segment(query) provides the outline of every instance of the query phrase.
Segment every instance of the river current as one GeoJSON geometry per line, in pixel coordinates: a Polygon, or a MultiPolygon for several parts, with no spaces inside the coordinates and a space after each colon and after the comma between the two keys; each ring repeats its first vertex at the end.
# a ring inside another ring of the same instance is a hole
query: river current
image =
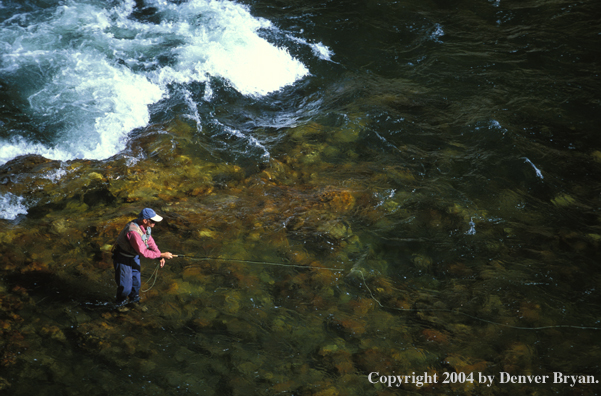
{"type": "Polygon", "coordinates": [[[1,1],[0,6],[0,263],[0,390],[12,395],[198,394],[209,395],[384,395],[401,391],[425,394],[598,394],[601,328],[599,248],[601,243],[601,138],[601,5],[597,0],[317,1],[120,0],[1,1]],[[181,255],[159,271],[151,260],[143,261],[143,302],[149,311],[116,312],[110,249],[119,230],[144,207],[152,207],[166,219],[152,230],[159,248],[181,255]],[[437,382],[418,385],[415,377],[397,387],[386,376],[436,376],[437,382]],[[528,375],[548,379],[539,383],[526,380],[528,375]]]}

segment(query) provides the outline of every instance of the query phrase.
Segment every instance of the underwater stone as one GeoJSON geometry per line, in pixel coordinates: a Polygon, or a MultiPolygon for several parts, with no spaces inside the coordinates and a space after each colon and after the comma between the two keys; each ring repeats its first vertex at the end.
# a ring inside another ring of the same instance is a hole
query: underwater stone
{"type": "MultiPolygon", "coordinates": [[[[340,272],[327,269],[316,269],[312,271],[311,279],[317,284],[323,286],[335,285],[341,277],[341,273],[340,272]]],[[[320,268],[321,265],[316,263],[312,263],[309,265],[313,268],[320,268]]],[[[328,293],[329,295],[333,295],[333,291],[332,293],[328,293]]]]}
{"type": "Polygon", "coordinates": [[[11,244],[13,240],[19,236],[20,234],[15,231],[11,230],[9,231],[0,232],[0,243],[9,244],[11,244]]]}
{"type": "Polygon", "coordinates": [[[352,233],[351,228],[340,221],[336,220],[331,220],[323,222],[317,226],[317,231],[322,233],[331,238],[339,240],[343,238],[346,238],[353,234],[352,233]]]}
{"type": "Polygon", "coordinates": [[[11,387],[11,383],[8,382],[5,378],[1,377],[0,378],[0,391],[6,390],[10,388],[11,387]]]}
{"type": "Polygon", "coordinates": [[[325,355],[333,353],[338,351],[339,350],[339,346],[336,344],[331,344],[321,348],[319,354],[321,355],[325,355]]]}
{"type": "Polygon", "coordinates": [[[375,371],[382,373],[392,372],[392,370],[397,370],[400,368],[409,368],[402,360],[402,356],[398,353],[391,351],[392,355],[386,351],[378,347],[374,347],[365,350],[355,355],[355,359],[360,369],[367,373],[375,371]]]}
{"type": "Polygon", "coordinates": [[[329,140],[333,142],[344,143],[349,143],[356,142],[359,138],[362,131],[366,128],[367,124],[367,118],[362,115],[350,115],[346,124],[343,126],[335,129],[329,140]]]}
{"type": "Polygon", "coordinates": [[[216,234],[214,231],[204,228],[206,229],[198,230],[196,234],[198,238],[209,238],[213,239],[216,238],[216,234]]]}
{"type": "Polygon", "coordinates": [[[196,298],[200,297],[204,292],[204,288],[198,285],[194,285],[186,281],[173,281],[167,290],[167,294],[171,294],[179,296],[185,296],[189,297],[196,298]]]}
{"type": "Polygon", "coordinates": [[[191,362],[195,359],[196,354],[189,349],[183,346],[180,346],[177,350],[174,355],[175,360],[180,363],[185,362],[191,362]]]}
{"type": "Polygon", "coordinates": [[[571,196],[567,194],[563,193],[558,195],[550,201],[554,204],[554,205],[560,207],[564,207],[572,205],[576,203],[576,199],[571,196]]]}
{"type": "Polygon", "coordinates": [[[281,316],[277,317],[272,321],[271,326],[272,331],[277,332],[282,332],[287,333],[291,331],[292,330],[292,326],[288,324],[289,318],[285,316],[281,316]]]}
{"type": "Polygon", "coordinates": [[[139,359],[138,362],[138,369],[141,373],[146,375],[150,374],[158,367],[157,363],[154,362],[150,360],[144,359],[139,359]]]}
{"type": "Polygon", "coordinates": [[[183,312],[179,305],[173,302],[167,301],[161,305],[160,314],[162,317],[173,320],[178,320],[182,318],[183,312]]]}
{"type": "Polygon", "coordinates": [[[191,266],[183,268],[185,269],[182,272],[182,277],[184,281],[191,282],[198,282],[204,284],[208,283],[210,279],[204,272],[203,268],[198,266],[191,266]]]}
{"type": "Polygon", "coordinates": [[[218,311],[211,308],[205,308],[197,313],[196,317],[193,319],[192,323],[196,326],[200,328],[211,327],[213,324],[213,322],[217,317],[219,313],[218,311]]]}
{"type": "Polygon", "coordinates": [[[328,388],[318,391],[313,395],[317,396],[336,396],[340,395],[339,391],[334,387],[328,387],[328,388]]]}
{"type": "Polygon", "coordinates": [[[339,297],[339,303],[341,304],[345,304],[349,302],[353,297],[352,296],[349,292],[342,292],[339,297]]]}
{"type": "Polygon", "coordinates": [[[348,304],[352,307],[353,311],[356,315],[363,316],[374,309],[377,303],[373,299],[369,298],[359,298],[352,301],[348,304]]]}
{"type": "Polygon", "coordinates": [[[310,145],[306,144],[302,153],[299,157],[302,164],[306,165],[310,165],[314,164],[321,165],[321,152],[326,145],[310,145]]]}
{"type": "Polygon", "coordinates": [[[597,234],[590,233],[586,235],[587,239],[592,242],[595,246],[598,246],[599,243],[601,243],[601,235],[597,234]]]}
{"type": "Polygon", "coordinates": [[[240,294],[236,292],[230,292],[224,296],[224,308],[228,313],[233,314],[237,313],[239,311],[240,307],[240,294]]]}
{"type": "MultiPolygon", "coordinates": [[[[385,167],[384,170],[388,178],[390,178],[396,182],[404,184],[408,182],[412,182],[416,180],[411,170],[403,168],[398,167],[385,167]]],[[[401,196],[394,198],[398,198],[402,200],[405,200],[413,198],[409,193],[405,192],[401,192],[401,196]]]]}
{"type": "Polygon", "coordinates": [[[481,310],[481,312],[487,315],[505,315],[507,314],[505,306],[501,300],[499,296],[490,294],[488,297],[481,310]]]}
{"type": "Polygon", "coordinates": [[[527,302],[525,301],[520,304],[519,312],[520,318],[530,323],[539,323],[542,318],[541,313],[541,308],[540,304],[538,304],[531,302],[527,302]]]}
{"type": "Polygon", "coordinates": [[[237,369],[245,376],[253,378],[257,372],[259,367],[251,362],[246,362],[237,366],[237,369]]]}
{"type": "Polygon", "coordinates": [[[466,277],[471,276],[473,272],[471,268],[467,267],[464,263],[460,262],[458,263],[449,263],[447,267],[446,268],[449,274],[451,274],[458,277],[466,277]]]}
{"type": "Polygon", "coordinates": [[[417,268],[421,270],[428,271],[431,269],[432,264],[432,260],[430,257],[420,254],[414,254],[412,260],[416,267],[417,268]]]}
{"type": "Polygon", "coordinates": [[[78,214],[82,214],[89,211],[89,207],[86,203],[77,201],[69,201],[66,206],[65,210],[68,212],[76,213],[78,214]]]}
{"type": "Polygon", "coordinates": [[[363,319],[356,318],[350,315],[339,314],[334,316],[333,316],[331,320],[333,324],[337,325],[337,327],[345,333],[354,336],[359,336],[365,333],[366,329],[367,321],[363,319]]]}
{"type": "Polygon", "coordinates": [[[44,327],[40,330],[40,334],[44,337],[50,338],[61,342],[66,342],[67,340],[65,334],[56,326],[46,326],[48,327],[44,327]]]}
{"type": "Polygon", "coordinates": [[[356,200],[352,192],[347,190],[327,190],[319,194],[319,199],[322,203],[329,211],[337,213],[342,213],[346,212],[350,210],[355,206],[356,200]]]}
{"type": "Polygon", "coordinates": [[[60,220],[53,221],[52,224],[51,229],[52,227],[52,232],[58,235],[60,235],[64,233],[68,230],[67,225],[67,220],[63,219],[58,219],[60,220]]]}
{"type": "Polygon", "coordinates": [[[133,354],[135,353],[138,342],[137,338],[131,337],[126,337],[123,339],[123,343],[125,347],[125,349],[129,354],[133,354]]]}
{"type": "Polygon", "coordinates": [[[339,375],[343,375],[349,374],[355,372],[355,368],[353,363],[352,354],[347,351],[339,351],[329,356],[330,363],[337,371],[339,375]]]}
{"type": "Polygon", "coordinates": [[[426,340],[427,341],[434,342],[442,344],[446,344],[449,342],[448,337],[447,335],[442,332],[435,329],[424,329],[423,331],[422,329],[422,334],[426,340]]]}
{"type": "Polygon", "coordinates": [[[103,180],[103,176],[99,173],[95,172],[92,172],[88,174],[87,177],[92,181],[94,180],[101,181],[103,180]]]}
{"type": "Polygon", "coordinates": [[[309,122],[311,123],[304,124],[288,129],[288,134],[289,132],[291,138],[301,141],[305,141],[308,138],[314,137],[311,135],[318,135],[323,133],[325,129],[324,126],[315,122],[309,122]]]}
{"type": "Polygon", "coordinates": [[[532,347],[523,343],[517,342],[509,347],[504,353],[502,362],[504,370],[505,371],[511,374],[519,374],[524,372],[524,370],[530,370],[532,361],[535,355],[532,347]]]}
{"type": "Polygon", "coordinates": [[[236,319],[232,319],[226,323],[227,329],[229,332],[239,337],[246,339],[252,339],[256,338],[257,332],[256,327],[245,321],[236,319]]]}

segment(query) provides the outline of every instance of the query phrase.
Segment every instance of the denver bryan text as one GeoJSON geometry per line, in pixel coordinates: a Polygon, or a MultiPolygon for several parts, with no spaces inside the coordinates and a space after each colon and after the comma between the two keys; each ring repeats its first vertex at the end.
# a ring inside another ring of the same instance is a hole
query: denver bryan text
{"type": "MultiPolygon", "coordinates": [[[[547,375],[511,375],[505,371],[500,373],[499,383],[504,384],[508,383],[521,384],[543,384],[547,383],[562,384],[568,384],[572,387],[578,384],[598,384],[600,380],[596,380],[593,375],[566,375],[560,372],[553,372],[553,376],[547,375]]],[[[488,386],[492,385],[492,376],[488,376],[488,386]]]]}

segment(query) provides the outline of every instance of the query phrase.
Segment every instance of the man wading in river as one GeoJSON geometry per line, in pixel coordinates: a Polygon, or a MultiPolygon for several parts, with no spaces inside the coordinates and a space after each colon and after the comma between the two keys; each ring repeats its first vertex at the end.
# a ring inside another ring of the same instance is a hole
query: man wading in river
{"type": "Polygon", "coordinates": [[[129,309],[124,305],[128,303],[134,304],[139,303],[140,299],[139,293],[141,285],[140,266],[140,255],[149,259],[160,259],[160,267],[162,268],[165,263],[165,259],[170,259],[174,256],[169,252],[161,253],[151,236],[151,228],[163,219],[153,209],[145,208],[140,213],[138,218],[128,223],[120,233],[113,248],[113,260],[115,271],[115,278],[117,285],[116,301],[119,306],[119,311],[126,311],[129,309]]]}

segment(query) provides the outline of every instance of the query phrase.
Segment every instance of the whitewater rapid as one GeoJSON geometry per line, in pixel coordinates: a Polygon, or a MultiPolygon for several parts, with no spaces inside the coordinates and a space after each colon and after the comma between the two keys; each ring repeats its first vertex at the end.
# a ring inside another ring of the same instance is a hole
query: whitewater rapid
{"type": "MultiPolygon", "coordinates": [[[[321,43],[311,43],[288,32],[283,32],[266,19],[253,16],[248,7],[231,1],[211,0],[193,0],[173,3],[165,0],[146,0],[143,7],[136,6],[135,0],[118,1],[98,1],[70,0],[58,4],[30,3],[24,5],[0,3],[0,87],[8,91],[16,112],[27,119],[26,125],[0,122],[0,165],[20,155],[37,154],[53,160],[105,159],[125,150],[130,131],[148,125],[152,116],[151,106],[169,101],[174,95],[184,93],[184,104],[199,130],[203,129],[197,108],[215,99],[214,84],[222,84],[244,96],[259,98],[291,85],[310,74],[308,68],[281,45],[274,45],[264,38],[266,32],[295,44],[309,46],[316,58],[330,60],[332,52],[321,43]],[[188,88],[202,86],[204,93],[194,100],[188,88]]],[[[0,217],[11,219],[27,211],[22,198],[0,194],[0,217]]],[[[230,134],[239,135],[240,131],[228,130],[230,134]]]]}
{"type": "MultiPolygon", "coordinates": [[[[227,1],[193,0],[177,4],[161,0],[146,1],[143,9],[136,8],[136,1],[112,2],[79,0],[66,2],[56,7],[28,9],[24,6],[3,12],[13,14],[0,23],[0,77],[16,94],[20,109],[31,121],[34,131],[10,130],[0,142],[0,164],[22,154],[39,154],[50,159],[67,160],[78,158],[105,159],[124,149],[127,135],[131,130],[148,125],[151,115],[149,106],[170,97],[174,88],[196,83],[204,84],[204,100],[212,100],[212,83],[217,79],[243,95],[261,97],[293,84],[309,74],[307,67],[288,53],[288,49],[274,45],[261,36],[261,30],[282,34],[269,20],[252,16],[247,6],[227,1]]],[[[296,40],[311,46],[315,55],[325,59],[332,56],[328,48],[319,43],[309,44],[301,38],[296,40]]]]}

